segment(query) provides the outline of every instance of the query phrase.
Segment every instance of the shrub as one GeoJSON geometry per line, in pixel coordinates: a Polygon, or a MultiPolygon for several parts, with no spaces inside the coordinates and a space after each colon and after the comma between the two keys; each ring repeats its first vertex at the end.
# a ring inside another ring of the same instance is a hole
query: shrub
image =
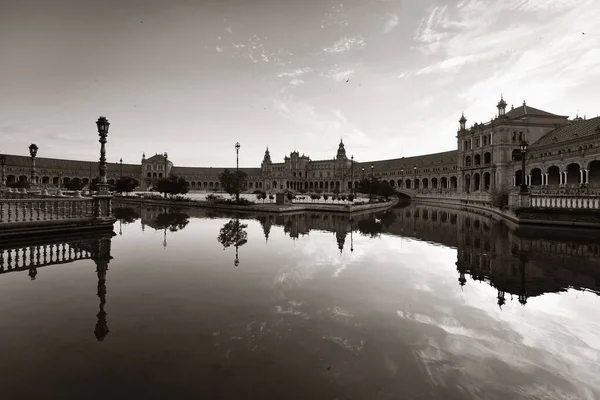
{"type": "Polygon", "coordinates": [[[329,196],[327,194],[323,194],[323,198],[326,202],[328,200],[329,196]]]}

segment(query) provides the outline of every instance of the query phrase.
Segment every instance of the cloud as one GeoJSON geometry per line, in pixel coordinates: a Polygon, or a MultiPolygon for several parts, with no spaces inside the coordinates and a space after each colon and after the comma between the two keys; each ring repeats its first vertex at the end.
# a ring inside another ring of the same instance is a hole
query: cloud
{"type": "Polygon", "coordinates": [[[296,86],[303,84],[304,84],[304,80],[300,79],[294,79],[290,81],[289,84],[296,86]]]}
{"type": "Polygon", "coordinates": [[[229,25],[225,28],[227,32],[231,34],[233,33],[232,29],[233,28],[229,25]]]}
{"type": "Polygon", "coordinates": [[[313,70],[309,67],[304,67],[302,68],[298,68],[294,70],[280,73],[276,76],[279,77],[295,77],[309,73],[313,70]]]}
{"type": "Polygon", "coordinates": [[[388,14],[386,20],[384,27],[384,32],[388,33],[398,26],[399,22],[399,18],[397,14],[388,14]]]}
{"type": "Polygon", "coordinates": [[[344,37],[335,42],[332,46],[326,47],[323,50],[324,52],[329,53],[338,53],[348,51],[354,49],[359,49],[365,47],[365,41],[361,35],[351,36],[344,37]]]}
{"type": "Polygon", "coordinates": [[[217,52],[223,52],[223,48],[220,46],[216,46],[215,49],[217,52]]]}
{"type": "Polygon", "coordinates": [[[340,82],[345,81],[357,72],[356,68],[342,68],[336,64],[332,69],[325,73],[321,74],[321,76],[340,82]]]}

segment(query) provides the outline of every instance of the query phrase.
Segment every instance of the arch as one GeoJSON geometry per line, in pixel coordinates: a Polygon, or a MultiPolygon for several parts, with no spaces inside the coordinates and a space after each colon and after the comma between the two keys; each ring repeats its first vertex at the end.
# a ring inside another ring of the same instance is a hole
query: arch
{"type": "Polygon", "coordinates": [[[470,174],[466,174],[464,177],[463,184],[463,191],[468,192],[470,192],[471,188],[470,189],[471,183],[471,178],[470,174]]]}
{"type": "Polygon", "coordinates": [[[54,185],[58,185],[59,181],[59,178],[57,177],[53,177],[52,180],[52,184],[54,185]]]}
{"type": "Polygon", "coordinates": [[[19,177],[19,182],[27,182],[28,180],[27,176],[23,175],[22,175],[20,176],[19,177]]]}
{"type": "Polygon", "coordinates": [[[548,175],[547,180],[547,185],[559,185],[560,183],[560,170],[558,166],[550,166],[547,170],[548,175]]]}
{"type": "Polygon", "coordinates": [[[148,172],[147,175],[148,178],[152,178],[152,173],[150,172],[148,172]]]}
{"type": "Polygon", "coordinates": [[[416,190],[420,188],[420,183],[419,179],[415,179],[413,183],[413,189],[415,189],[416,190]]]}
{"type": "Polygon", "coordinates": [[[512,161],[521,161],[521,153],[519,149],[514,149],[511,154],[512,158],[512,161]]]}
{"type": "Polygon", "coordinates": [[[479,173],[475,173],[473,176],[474,184],[474,191],[480,191],[481,189],[481,177],[479,173]]]}
{"type": "Polygon", "coordinates": [[[431,179],[431,185],[432,189],[437,189],[438,187],[438,179],[434,177],[434,178],[431,179]]]}
{"type": "Polygon", "coordinates": [[[572,163],[568,165],[567,165],[566,169],[567,175],[567,179],[566,183],[569,184],[576,184],[580,183],[580,165],[576,163],[572,163]]]}
{"type": "Polygon", "coordinates": [[[453,189],[457,189],[458,185],[458,181],[456,176],[451,176],[450,181],[450,188],[453,189]]]}
{"type": "Polygon", "coordinates": [[[422,188],[424,189],[428,189],[429,187],[429,180],[426,178],[425,177],[422,181],[422,188]]]}
{"type": "Polygon", "coordinates": [[[446,177],[442,177],[440,181],[440,185],[442,189],[447,189],[448,187],[448,179],[446,177]]]}
{"type": "Polygon", "coordinates": [[[394,180],[390,180],[389,183],[389,184],[391,187],[395,187],[395,182],[394,180]]]}
{"type": "Polygon", "coordinates": [[[411,188],[411,183],[412,185],[411,179],[406,179],[404,182],[404,187],[407,188],[411,188]]]}
{"type": "Polygon", "coordinates": [[[490,164],[492,161],[492,156],[490,152],[486,152],[485,154],[484,152],[484,164],[490,164]]]}
{"type": "Polygon", "coordinates": [[[273,181],[272,184],[272,189],[277,189],[277,181],[273,181]]]}
{"type": "Polygon", "coordinates": [[[46,176],[43,176],[42,179],[42,184],[49,184],[50,182],[50,177],[46,176]]]}
{"type": "Polygon", "coordinates": [[[485,172],[483,175],[483,185],[484,191],[488,191],[490,190],[491,182],[491,176],[490,172],[485,172]]]}
{"type": "Polygon", "coordinates": [[[535,186],[543,185],[542,184],[542,172],[540,168],[533,168],[530,172],[531,176],[531,180],[530,185],[535,186]]]}
{"type": "Polygon", "coordinates": [[[162,178],[163,176],[162,172],[160,173],[158,173],[158,178],[162,178]]]}
{"type": "Polygon", "coordinates": [[[592,160],[588,165],[588,177],[587,182],[591,184],[600,184],[600,161],[598,160],[592,160]]]}
{"type": "Polygon", "coordinates": [[[480,154],[476,154],[474,157],[474,165],[480,165],[481,163],[481,156],[480,154]]]}
{"type": "Polygon", "coordinates": [[[471,156],[465,156],[464,162],[465,160],[465,165],[466,167],[470,167],[472,165],[472,161],[471,156]]]}
{"type": "Polygon", "coordinates": [[[12,175],[7,175],[6,179],[6,183],[9,184],[13,183],[17,180],[16,179],[15,175],[14,175],[10,174],[12,175]]]}

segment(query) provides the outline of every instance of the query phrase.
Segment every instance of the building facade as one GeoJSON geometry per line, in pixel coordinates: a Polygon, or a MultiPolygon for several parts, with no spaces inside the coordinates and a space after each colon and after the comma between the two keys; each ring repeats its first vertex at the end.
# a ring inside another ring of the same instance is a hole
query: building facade
{"type": "MultiPolygon", "coordinates": [[[[362,178],[373,176],[408,194],[414,193],[445,192],[479,193],[508,192],[520,185],[523,179],[534,188],[577,188],[584,185],[589,188],[600,187],[600,118],[569,117],[534,108],[524,103],[507,111],[507,104],[502,97],[496,106],[497,115],[489,121],[467,126],[467,118],[462,114],[456,135],[457,147],[451,151],[385,160],[359,161],[347,156],[345,145],[340,141],[337,152],[331,159],[315,160],[294,150],[280,162],[274,162],[267,147],[260,167],[239,169],[248,173],[247,190],[261,189],[270,192],[287,190],[304,191],[345,192],[355,187],[362,178]],[[522,172],[519,146],[522,141],[527,141],[526,172],[522,172]]],[[[108,163],[107,180],[113,184],[119,177],[126,176],[139,179],[142,190],[147,190],[160,178],[174,174],[189,180],[191,190],[216,191],[220,189],[219,176],[226,168],[178,166],[169,159],[167,153],[157,154],[148,158],[143,154],[140,164],[108,163]]],[[[33,177],[31,157],[5,154],[2,169],[2,185],[24,180],[50,186],[67,183],[70,179],[79,178],[86,184],[97,175],[98,163],[81,161],[36,158],[36,170],[33,177]]]]}

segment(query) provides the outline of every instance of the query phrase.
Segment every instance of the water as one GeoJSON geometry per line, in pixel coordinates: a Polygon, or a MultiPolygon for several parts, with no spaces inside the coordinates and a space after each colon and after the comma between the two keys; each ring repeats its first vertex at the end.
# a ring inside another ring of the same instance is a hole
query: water
{"type": "Polygon", "coordinates": [[[114,238],[77,236],[52,245],[40,243],[13,245],[26,251],[1,252],[0,297],[0,391],[3,399],[61,398],[300,399],[600,399],[600,324],[598,320],[600,272],[600,241],[588,233],[548,231],[513,231],[484,217],[455,210],[413,205],[374,215],[347,216],[312,213],[282,217],[229,215],[201,210],[119,209],[114,238]]]}

